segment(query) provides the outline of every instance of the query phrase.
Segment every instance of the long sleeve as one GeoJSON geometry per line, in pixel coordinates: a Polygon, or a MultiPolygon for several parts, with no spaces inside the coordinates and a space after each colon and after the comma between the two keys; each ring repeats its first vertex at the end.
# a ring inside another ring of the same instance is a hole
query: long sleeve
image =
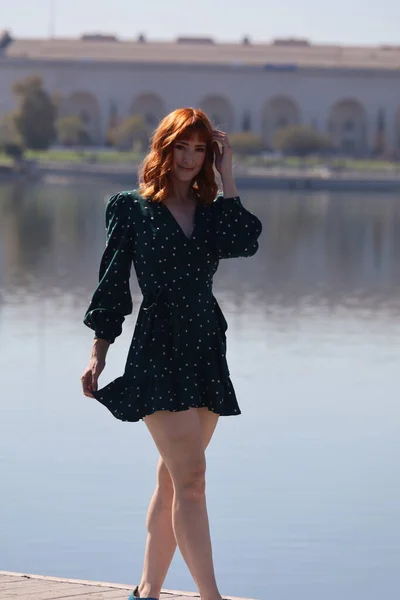
{"type": "Polygon", "coordinates": [[[262,225],[260,220],[244,207],[239,196],[232,198],[224,198],[221,194],[214,202],[212,206],[213,234],[213,243],[217,255],[219,259],[239,257],[249,257],[254,255],[257,251],[259,246],[257,241],[262,231],[262,225]]]}
{"type": "Polygon", "coordinates": [[[101,338],[113,343],[116,337],[122,333],[122,324],[126,316],[132,313],[132,301],[129,283],[132,260],[133,232],[133,212],[131,199],[123,194],[116,194],[108,201],[105,212],[106,230],[106,246],[101,259],[99,274],[99,282],[83,320],[84,324],[95,331],[95,338],[101,338]]]}

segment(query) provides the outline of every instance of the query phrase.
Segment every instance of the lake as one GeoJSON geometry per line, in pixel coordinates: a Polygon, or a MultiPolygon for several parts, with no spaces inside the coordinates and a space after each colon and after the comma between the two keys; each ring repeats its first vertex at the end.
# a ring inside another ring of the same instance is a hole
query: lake
{"type": "MultiPolygon", "coordinates": [[[[221,261],[213,289],[228,320],[228,362],[243,415],[221,418],[207,453],[208,473],[207,495],[217,577],[222,593],[266,600],[371,600],[395,598],[400,594],[399,372],[400,334],[400,199],[395,195],[241,191],[244,204],[262,219],[264,228],[259,251],[253,258],[221,261]]],[[[154,490],[157,453],[145,424],[117,421],[104,407],[81,393],[80,377],[89,359],[93,333],[81,322],[95,286],[104,240],[104,208],[106,199],[119,188],[109,185],[0,185],[0,513],[1,519],[0,568],[5,570],[134,584],[139,581],[142,566],[147,505],[154,490]]],[[[136,281],[132,279],[134,313],[125,321],[123,334],[110,349],[101,386],[122,373],[141,297],[136,281]]],[[[177,552],[165,583],[166,588],[196,591],[185,564],[177,552]]]]}

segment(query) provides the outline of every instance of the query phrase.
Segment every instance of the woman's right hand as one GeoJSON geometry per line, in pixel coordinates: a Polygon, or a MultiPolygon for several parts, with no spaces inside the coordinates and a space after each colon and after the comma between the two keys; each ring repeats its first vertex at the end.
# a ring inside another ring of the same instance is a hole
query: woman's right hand
{"type": "Polygon", "coordinates": [[[102,371],[104,370],[106,362],[105,363],[105,358],[91,357],[88,365],[81,377],[81,381],[84,395],[89,397],[94,398],[92,391],[97,391],[98,387],[98,379],[102,371]]]}

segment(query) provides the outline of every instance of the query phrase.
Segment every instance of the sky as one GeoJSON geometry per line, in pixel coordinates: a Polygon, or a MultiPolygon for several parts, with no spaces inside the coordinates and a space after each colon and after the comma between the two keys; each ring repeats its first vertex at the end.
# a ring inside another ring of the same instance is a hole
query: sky
{"type": "Polygon", "coordinates": [[[267,42],[279,37],[302,37],[316,43],[337,43],[361,45],[400,44],[400,0],[348,0],[152,0],[0,0],[0,29],[8,29],[14,37],[49,37],[53,31],[56,37],[77,37],[83,33],[103,32],[115,34],[122,39],[135,39],[139,33],[144,33],[149,40],[171,40],[180,35],[191,35],[213,37],[215,41],[234,42],[241,40],[247,34],[253,42],[267,42]],[[53,4],[55,16],[52,27],[50,17],[53,4]]]}

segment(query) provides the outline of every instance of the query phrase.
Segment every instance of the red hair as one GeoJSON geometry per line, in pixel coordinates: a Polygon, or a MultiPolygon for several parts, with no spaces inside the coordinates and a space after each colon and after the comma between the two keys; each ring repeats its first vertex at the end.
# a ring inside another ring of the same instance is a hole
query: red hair
{"type": "Polygon", "coordinates": [[[219,191],[215,180],[214,161],[214,152],[212,142],[212,134],[213,128],[209,119],[202,110],[191,108],[181,108],[172,112],[163,118],[154,132],[151,141],[151,147],[140,168],[139,175],[139,192],[145,198],[160,202],[165,200],[172,192],[172,185],[171,174],[173,163],[173,147],[175,142],[179,140],[190,140],[196,133],[202,142],[206,144],[205,159],[201,169],[192,182],[192,189],[197,193],[204,204],[211,204],[219,191]]]}

